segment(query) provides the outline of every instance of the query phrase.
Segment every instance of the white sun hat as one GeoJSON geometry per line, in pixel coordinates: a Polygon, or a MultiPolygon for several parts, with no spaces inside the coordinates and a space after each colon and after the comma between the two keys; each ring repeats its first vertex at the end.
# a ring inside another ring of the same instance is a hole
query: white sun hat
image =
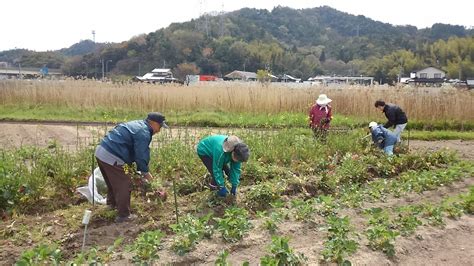
{"type": "Polygon", "coordinates": [[[329,98],[328,98],[326,94],[320,94],[317,100],[316,101],[317,104],[321,105],[325,105],[333,101],[329,98]]]}
{"type": "Polygon", "coordinates": [[[376,127],[378,125],[377,122],[372,121],[372,122],[369,123],[369,128],[376,127]]]}
{"type": "Polygon", "coordinates": [[[223,146],[224,153],[225,152],[229,152],[233,151],[235,147],[237,144],[242,142],[237,136],[233,135],[231,135],[226,138],[222,146],[223,146]]]}

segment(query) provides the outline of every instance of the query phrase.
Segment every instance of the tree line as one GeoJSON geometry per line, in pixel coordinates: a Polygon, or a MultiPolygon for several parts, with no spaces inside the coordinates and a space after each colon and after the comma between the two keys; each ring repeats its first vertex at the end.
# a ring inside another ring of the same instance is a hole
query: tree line
{"type": "Polygon", "coordinates": [[[297,10],[285,7],[276,7],[272,11],[246,8],[233,12],[214,15],[204,15],[197,19],[182,23],[174,23],[167,27],[148,34],[139,35],[121,43],[116,43],[91,45],[91,41],[85,41],[66,49],[54,52],[23,52],[18,60],[18,53],[13,56],[15,50],[0,53],[0,59],[17,56],[16,60],[36,66],[60,67],[65,74],[74,75],[96,76],[102,72],[102,62],[107,62],[107,70],[115,75],[139,76],[157,67],[172,68],[177,78],[183,78],[187,74],[210,74],[222,76],[234,70],[257,72],[263,70],[276,74],[287,74],[304,79],[317,75],[362,75],[373,76],[378,80],[391,83],[401,76],[408,76],[410,72],[429,66],[437,67],[446,71],[449,77],[463,79],[474,76],[474,43],[473,30],[454,25],[434,24],[431,28],[421,29],[411,26],[396,26],[372,20],[363,16],[355,16],[327,7],[297,10]]]}

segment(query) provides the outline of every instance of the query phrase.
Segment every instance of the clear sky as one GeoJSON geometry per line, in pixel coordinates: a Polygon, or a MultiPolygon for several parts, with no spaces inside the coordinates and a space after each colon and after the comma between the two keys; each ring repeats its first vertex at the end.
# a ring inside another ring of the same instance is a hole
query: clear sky
{"type": "Polygon", "coordinates": [[[317,7],[326,5],[345,12],[356,15],[363,15],[372,19],[397,25],[412,25],[420,28],[429,27],[434,23],[446,23],[470,27],[474,26],[474,1],[468,0],[435,1],[393,0],[327,0],[323,1],[315,0],[234,0],[230,1],[218,0],[110,0],[3,0],[0,6],[0,51],[18,48],[22,48],[39,51],[54,50],[68,47],[82,40],[92,39],[92,30],[96,30],[96,42],[119,42],[128,40],[133,36],[154,31],[167,26],[173,22],[184,22],[200,16],[203,12],[218,11],[231,11],[246,7],[271,9],[275,6],[281,5],[299,9],[317,7]]]}

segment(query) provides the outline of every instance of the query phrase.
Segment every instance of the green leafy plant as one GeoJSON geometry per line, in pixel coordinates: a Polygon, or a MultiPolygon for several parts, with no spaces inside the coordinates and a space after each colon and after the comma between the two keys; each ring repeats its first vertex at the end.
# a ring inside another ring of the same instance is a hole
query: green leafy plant
{"type": "Polygon", "coordinates": [[[262,210],[266,209],[270,207],[270,203],[275,201],[279,199],[282,191],[281,187],[273,181],[272,182],[268,181],[269,182],[264,182],[254,185],[247,193],[245,198],[245,202],[246,206],[252,210],[262,210]]]}
{"type": "Polygon", "coordinates": [[[392,257],[395,255],[395,250],[394,243],[395,239],[399,234],[398,232],[392,229],[393,227],[390,223],[388,213],[380,208],[373,208],[367,211],[371,215],[369,222],[370,227],[366,230],[366,234],[369,241],[369,245],[372,249],[377,250],[382,250],[387,256],[392,257]]]}
{"type": "Polygon", "coordinates": [[[346,265],[349,263],[345,258],[347,256],[353,254],[357,250],[358,244],[355,240],[349,238],[350,237],[352,230],[348,216],[341,218],[334,216],[330,216],[326,219],[328,226],[328,239],[323,243],[324,248],[321,253],[325,261],[337,262],[338,264],[342,264],[346,265]]]}
{"type": "Polygon", "coordinates": [[[430,204],[426,204],[423,209],[423,213],[422,213],[424,218],[428,219],[428,223],[431,225],[438,226],[444,226],[445,224],[443,217],[443,211],[442,207],[438,206],[434,206],[430,204]]]}
{"type": "Polygon", "coordinates": [[[68,265],[83,265],[87,264],[88,265],[101,265],[103,261],[99,255],[99,251],[94,247],[83,253],[78,254],[75,259],[69,262],[68,265]]]}
{"type": "Polygon", "coordinates": [[[314,201],[311,200],[305,201],[299,199],[291,200],[291,204],[294,211],[294,216],[296,220],[301,221],[307,221],[311,218],[315,211],[314,201]]]}
{"type": "Polygon", "coordinates": [[[225,211],[223,218],[213,218],[217,223],[217,229],[222,235],[225,240],[229,242],[235,242],[241,239],[244,235],[251,228],[251,224],[249,220],[249,215],[247,210],[240,208],[235,207],[231,207],[225,211]]]}
{"type": "Polygon", "coordinates": [[[442,207],[443,211],[446,213],[449,218],[456,219],[460,218],[464,213],[465,211],[463,207],[462,202],[460,202],[458,198],[457,200],[452,199],[448,199],[444,201],[443,200],[442,207]]]}
{"type": "Polygon", "coordinates": [[[297,254],[290,248],[288,243],[289,239],[285,237],[273,236],[271,246],[270,244],[269,250],[272,255],[267,255],[260,259],[261,265],[276,265],[280,266],[287,265],[302,265],[308,259],[302,254],[297,254]]]}
{"type": "Polygon", "coordinates": [[[213,229],[208,223],[213,213],[207,215],[199,218],[193,216],[189,213],[179,224],[169,225],[176,234],[173,241],[172,248],[177,254],[182,255],[188,252],[193,249],[200,239],[204,237],[209,237],[212,235],[213,229]]]}
{"type": "Polygon", "coordinates": [[[316,209],[319,214],[323,216],[328,216],[335,215],[339,206],[336,200],[330,195],[324,195],[317,197],[315,200],[317,204],[317,208],[316,209]]]}
{"type": "Polygon", "coordinates": [[[15,265],[19,266],[48,265],[59,265],[62,261],[62,253],[60,249],[55,245],[51,245],[41,244],[36,247],[32,249],[23,252],[18,260],[15,265]]]}
{"type": "Polygon", "coordinates": [[[462,203],[461,203],[465,211],[470,214],[474,214],[474,186],[471,186],[470,189],[469,193],[466,195],[461,197],[462,201],[462,203]]]}
{"type": "Polygon", "coordinates": [[[164,235],[159,229],[154,231],[148,231],[141,233],[133,243],[127,247],[129,251],[131,251],[134,255],[132,259],[133,262],[138,263],[145,265],[151,265],[155,261],[159,259],[157,252],[161,247],[161,240],[164,235]]]}
{"type": "Polygon", "coordinates": [[[230,263],[227,262],[227,257],[229,256],[229,252],[226,250],[222,250],[219,254],[215,262],[215,265],[218,266],[230,266],[230,263]]]}
{"type": "Polygon", "coordinates": [[[415,232],[415,231],[418,226],[422,225],[422,223],[417,217],[415,213],[411,212],[400,212],[394,222],[397,228],[402,236],[407,236],[415,232]]]}

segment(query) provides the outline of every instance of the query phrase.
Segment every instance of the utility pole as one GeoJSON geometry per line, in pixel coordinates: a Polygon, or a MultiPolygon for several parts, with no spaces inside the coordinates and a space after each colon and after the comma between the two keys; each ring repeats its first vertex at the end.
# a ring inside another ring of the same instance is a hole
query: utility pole
{"type": "Polygon", "coordinates": [[[224,3],[222,0],[221,14],[220,12],[219,21],[220,27],[219,29],[219,33],[220,37],[223,37],[225,32],[224,29],[224,13],[225,15],[224,8],[224,3]]]}
{"type": "Polygon", "coordinates": [[[102,66],[102,81],[104,81],[105,77],[105,71],[104,60],[102,59],[100,59],[102,66]]]}
{"type": "Polygon", "coordinates": [[[108,65],[109,63],[113,61],[114,60],[107,60],[106,63],[106,70],[105,71],[107,76],[107,72],[109,72],[108,65]]]}

